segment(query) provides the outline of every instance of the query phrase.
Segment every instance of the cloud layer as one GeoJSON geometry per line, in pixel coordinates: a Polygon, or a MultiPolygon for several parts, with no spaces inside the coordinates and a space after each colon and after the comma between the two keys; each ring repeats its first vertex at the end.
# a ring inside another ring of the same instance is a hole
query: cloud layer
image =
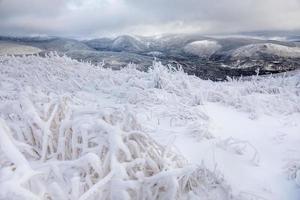
{"type": "Polygon", "coordinates": [[[96,37],[106,35],[130,34],[149,35],[167,33],[180,33],[199,32],[205,34],[227,33],[232,32],[264,30],[300,30],[300,0],[181,0],[70,0],[0,0],[0,35],[53,35],[73,37],[96,37]]]}

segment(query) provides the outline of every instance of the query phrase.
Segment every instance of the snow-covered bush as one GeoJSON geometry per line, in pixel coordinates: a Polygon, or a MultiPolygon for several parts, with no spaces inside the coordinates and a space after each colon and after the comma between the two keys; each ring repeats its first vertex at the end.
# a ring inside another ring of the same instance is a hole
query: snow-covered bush
{"type": "Polygon", "coordinates": [[[296,184],[300,187],[300,160],[294,160],[289,162],[288,162],[286,166],[285,165],[286,169],[286,173],[288,177],[288,179],[293,180],[294,180],[296,184]]]}
{"type": "MultiPolygon", "coordinates": [[[[156,127],[167,124],[182,134],[188,134],[201,140],[209,140],[215,137],[209,132],[210,120],[202,105],[212,101],[233,107],[241,111],[249,112],[250,116],[257,117],[262,113],[271,115],[275,113],[296,113],[300,111],[300,83],[298,71],[295,75],[259,78],[254,76],[251,80],[235,79],[225,82],[204,81],[194,76],[189,76],[182,71],[171,67],[166,67],[155,61],[148,72],[142,72],[135,69],[133,65],[118,71],[75,61],[67,57],[60,57],[54,54],[44,58],[36,56],[18,57],[0,56],[0,199],[94,199],[231,199],[230,189],[224,182],[221,176],[208,170],[203,166],[191,166],[173,147],[165,146],[148,135],[161,134],[156,127]]],[[[222,144],[226,150],[253,155],[256,161],[256,151],[245,141],[224,140],[222,144]]]]}
{"type": "MultiPolygon", "coordinates": [[[[172,85],[168,77],[182,81],[183,72],[177,77],[161,66],[154,67],[152,76],[132,69],[127,69],[116,72],[96,66],[77,62],[65,57],[53,55],[46,58],[34,57],[0,57],[0,75],[1,79],[0,88],[0,175],[0,199],[151,199],[191,199],[195,198],[212,199],[231,199],[230,189],[224,182],[222,177],[202,166],[191,165],[171,148],[167,148],[159,144],[146,133],[152,131],[139,122],[137,106],[166,101],[158,94],[163,90],[165,95],[173,93],[181,95],[182,88],[172,85]],[[160,88],[155,85],[160,73],[163,81],[160,88]],[[159,70],[165,72],[153,74],[159,70]]],[[[207,117],[203,114],[186,106],[180,110],[170,107],[170,111],[163,114],[176,121],[173,126],[179,126],[181,121],[203,119],[201,123],[205,128],[207,117]]]]}
{"type": "Polygon", "coordinates": [[[222,180],[203,167],[189,166],[184,159],[171,151],[159,145],[145,133],[141,132],[140,127],[135,118],[128,112],[121,112],[113,109],[109,111],[86,110],[82,107],[68,105],[67,99],[63,98],[56,102],[45,102],[41,110],[37,110],[36,106],[28,99],[24,100],[20,105],[22,112],[17,116],[23,123],[19,127],[15,124],[14,129],[24,127],[24,130],[15,131],[11,132],[5,122],[1,119],[1,175],[1,194],[1,198],[32,199],[46,198],[55,199],[102,199],[184,199],[192,195],[212,198],[222,194],[222,199],[229,198],[228,188],[222,185],[222,180]]]}

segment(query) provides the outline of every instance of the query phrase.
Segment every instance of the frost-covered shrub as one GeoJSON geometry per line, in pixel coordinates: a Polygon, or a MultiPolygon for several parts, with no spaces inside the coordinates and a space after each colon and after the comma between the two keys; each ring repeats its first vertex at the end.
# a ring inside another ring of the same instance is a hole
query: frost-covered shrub
{"type": "Polygon", "coordinates": [[[294,180],[296,184],[300,187],[300,160],[294,160],[289,162],[288,162],[286,166],[285,165],[286,171],[286,173],[288,177],[288,179],[293,180],[294,180]]]}
{"type": "Polygon", "coordinates": [[[229,198],[228,187],[223,185],[222,180],[203,167],[189,166],[183,158],[159,145],[145,133],[141,132],[141,127],[130,112],[124,112],[114,109],[104,111],[98,110],[87,110],[83,107],[68,104],[68,98],[60,98],[56,101],[40,102],[36,100],[41,96],[37,93],[30,96],[38,96],[34,103],[28,99],[23,99],[20,105],[22,111],[17,114],[17,118],[21,119],[19,128],[15,123],[15,131],[11,132],[5,122],[1,120],[1,174],[6,178],[1,180],[2,198],[12,197],[18,199],[28,198],[73,199],[105,199],[180,199],[187,198],[191,195],[213,198],[222,195],[222,199],[229,198]],[[38,109],[36,104],[45,105],[38,109]],[[17,131],[21,126],[26,129],[17,131]],[[14,188],[11,184],[15,184],[14,188]]]}
{"type": "MultiPolygon", "coordinates": [[[[211,199],[230,199],[230,189],[224,182],[221,176],[208,170],[203,166],[196,166],[188,164],[186,160],[169,148],[160,145],[146,133],[152,130],[140,123],[137,116],[141,110],[151,108],[157,105],[165,105],[174,94],[181,95],[182,88],[171,84],[168,78],[181,81],[185,75],[181,72],[170,72],[166,70],[161,78],[167,81],[158,88],[152,85],[154,75],[137,71],[133,69],[126,69],[115,72],[98,66],[77,62],[65,57],[51,55],[47,58],[33,57],[0,57],[0,119],[0,189],[0,199],[151,199],[190,199],[194,198],[211,199]],[[177,78],[176,73],[181,73],[177,78]]],[[[191,121],[201,120],[195,129],[206,131],[207,117],[203,112],[183,105],[180,110],[176,105],[179,101],[175,98],[168,110],[159,111],[152,114],[168,118],[173,126],[180,126],[191,121]]],[[[160,65],[161,70],[165,69],[160,65]]]]}
{"type": "MultiPolygon", "coordinates": [[[[0,57],[0,146],[0,198],[31,199],[189,199],[195,198],[206,199],[230,199],[230,188],[223,182],[222,177],[202,166],[191,166],[172,148],[167,148],[156,142],[150,135],[155,133],[161,122],[199,139],[210,139],[214,137],[209,131],[210,121],[202,105],[212,101],[233,107],[241,111],[248,112],[255,117],[262,113],[267,114],[282,113],[296,113],[300,111],[299,73],[289,76],[267,77],[261,78],[255,77],[250,80],[230,80],[226,82],[205,81],[193,76],[189,76],[182,71],[155,62],[148,72],[137,71],[133,65],[118,71],[75,61],[69,58],[50,55],[45,58],[36,56],[20,57],[0,57]]],[[[249,143],[225,139],[221,145],[226,150],[255,157],[256,153],[249,143]]]]}

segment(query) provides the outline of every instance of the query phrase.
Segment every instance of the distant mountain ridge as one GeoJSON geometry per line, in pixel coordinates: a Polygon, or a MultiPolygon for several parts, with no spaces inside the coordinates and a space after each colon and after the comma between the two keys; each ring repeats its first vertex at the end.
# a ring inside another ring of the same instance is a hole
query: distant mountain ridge
{"type": "Polygon", "coordinates": [[[117,70],[131,62],[139,65],[142,70],[146,70],[151,64],[154,58],[161,61],[164,64],[180,64],[187,73],[195,75],[205,79],[222,80],[229,76],[244,76],[256,74],[259,69],[261,74],[274,73],[293,70],[300,67],[300,42],[297,42],[297,36],[288,36],[290,39],[277,41],[278,40],[263,39],[252,37],[207,37],[196,34],[175,34],[158,37],[147,37],[123,35],[115,38],[101,38],[81,41],[73,39],[54,37],[24,37],[20,38],[12,37],[0,37],[0,41],[10,42],[15,44],[31,46],[41,49],[41,55],[53,50],[67,55],[75,59],[97,63],[104,62],[106,66],[117,70]]]}

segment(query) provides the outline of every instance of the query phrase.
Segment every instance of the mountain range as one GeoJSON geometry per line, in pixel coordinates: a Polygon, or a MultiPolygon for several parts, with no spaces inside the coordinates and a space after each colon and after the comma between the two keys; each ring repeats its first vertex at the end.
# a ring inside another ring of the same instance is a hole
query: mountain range
{"type": "Polygon", "coordinates": [[[154,59],[160,61],[165,65],[169,64],[176,67],[180,66],[189,74],[193,74],[203,79],[220,80],[225,80],[227,76],[232,77],[246,76],[250,75],[275,73],[289,71],[299,68],[300,64],[300,36],[294,35],[289,35],[286,37],[275,37],[259,35],[253,36],[236,35],[230,36],[204,36],[197,34],[174,34],[172,35],[157,36],[149,37],[124,35],[114,38],[101,38],[89,40],[78,40],[66,38],[54,37],[0,37],[0,54],[32,54],[33,52],[44,55],[51,51],[55,51],[60,54],[65,54],[70,57],[76,59],[97,64],[101,63],[105,67],[109,67],[113,69],[119,69],[125,66],[129,63],[135,63],[142,70],[146,70],[152,63],[154,59]]]}

